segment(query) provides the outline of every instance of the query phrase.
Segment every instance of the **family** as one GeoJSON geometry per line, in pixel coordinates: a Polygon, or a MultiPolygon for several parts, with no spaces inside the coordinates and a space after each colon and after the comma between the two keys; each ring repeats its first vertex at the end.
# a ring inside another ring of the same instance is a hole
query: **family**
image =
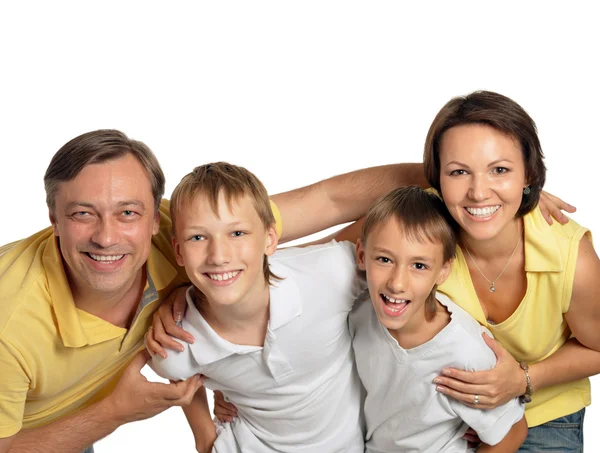
{"type": "Polygon", "coordinates": [[[583,451],[584,410],[591,402],[589,377],[600,372],[600,305],[600,264],[588,230],[559,212],[571,207],[543,191],[546,169],[535,123],[520,105],[500,94],[480,90],[448,101],[433,120],[425,141],[423,164],[398,164],[355,171],[271,197],[257,177],[242,167],[222,162],[201,165],[183,178],[168,201],[163,199],[165,179],[157,159],[147,146],[113,129],[90,132],[70,140],[53,156],[44,178],[51,227],[0,249],[0,452],[92,452],[94,443],[125,423],[149,418],[172,406],[183,406],[199,452],[496,452],[583,451]],[[315,243],[278,249],[278,244],[353,220],[353,225],[315,243]],[[171,383],[148,382],[139,372],[146,363],[171,383]],[[205,387],[215,391],[215,421],[209,412],[205,387]]]}

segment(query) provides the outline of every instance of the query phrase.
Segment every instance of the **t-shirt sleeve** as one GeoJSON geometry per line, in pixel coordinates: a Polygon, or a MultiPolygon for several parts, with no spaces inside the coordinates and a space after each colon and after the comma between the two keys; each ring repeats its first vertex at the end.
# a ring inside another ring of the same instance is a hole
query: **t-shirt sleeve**
{"type": "Polygon", "coordinates": [[[22,426],[24,410],[30,383],[30,378],[28,374],[23,360],[18,353],[11,345],[0,338],[0,368],[1,372],[0,383],[0,438],[7,438],[19,432],[22,426]]]}
{"type": "MultiPolygon", "coordinates": [[[[455,414],[459,417],[469,426],[475,430],[482,442],[491,445],[499,443],[516,423],[523,417],[524,407],[517,398],[513,399],[505,404],[490,410],[475,409],[465,405],[456,400],[449,398],[450,405],[455,414]]],[[[482,326],[478,326],[478,334],[474,338],[466,339],[471,343],[461,350],[470,357],[463,368],[472,371],[487,370],[494,367],[496,360],[495,356],[481,337],[481,332],[485,332],[492,338],[490,331],[482,326]]]]}

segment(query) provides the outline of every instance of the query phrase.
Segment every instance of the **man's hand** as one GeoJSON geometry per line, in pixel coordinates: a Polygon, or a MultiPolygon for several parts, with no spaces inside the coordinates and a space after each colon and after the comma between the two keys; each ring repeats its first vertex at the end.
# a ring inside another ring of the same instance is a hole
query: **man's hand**
{"type": "Polygon", "coordinates": [[[113,392],[100,403],[120,424],[146,419],[151,417],[173,406],[185,406],[190,404],[194,396],[203,383],[203,378],[196,374],[184,381],[168,384],[150,382],[139,372],[151,357],[145,350],[136,355],[125,371],[113,392]]]}
{"type": "Polygon", "coordinates": [[[153,324],[146,334],[145,340],[146,346],[151,355],[159,354],[162,358],[167,358],[166,348],[178,351],[183,351],[183,346],[171,337],[177,338],[191,344],[194,342],[194,337],[177,325],[183,318],[187,307],[186,296],[187,288],[182,287],[175,290],[153,315],[153,324]]]}
{"type": "Polygon", "coordinates": [[[553,222],[552,218],[556,219],[559,223],[564,224],[568,223],[568,218],[564,215],[562,211],[565,211],[569,213],[573,213],[577,210],[575,207],[565,202],[561,199],[547,192],[542,191],[538,202],[541,212],[547,223],[551,225],[553,222]]]}

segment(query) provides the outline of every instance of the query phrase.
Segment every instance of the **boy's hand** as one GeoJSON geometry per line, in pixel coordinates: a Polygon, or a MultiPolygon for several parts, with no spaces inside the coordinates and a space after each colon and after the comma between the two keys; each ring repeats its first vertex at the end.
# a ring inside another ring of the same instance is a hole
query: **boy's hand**
{"type": "Polygon", "coordinates": [[[577,209],[573,206],[568,204],[559,198],[542,190],[539,200],[539,206],[543,216],[550,226],[553,222],[552,218],[556,219],[559,223],[564,224],[568,223],[568,218],[561,211],[565,211],[569,213],[574,213],[577,209]]]}
{"type": "Polygon", "coordinates": [[[226,402],[223,395],[221,391],[215,389],[214,394],[214,414],[217,419],[222,422],[231,422],[235,416],[237,418],[237,408],[231,403],[226,402]]]}
{"type": "Polygon", "coordinates": [[[113,392],[101,402],[112,418],[122,424],[149,418],[173,406],[185,406],[190,404],[194,396],[203,383],[203,378],[197,374],[184,381],[169,384],[150,382],[142,375],[140,371],[150,358],[146,351],[140,351],[125,370],[113,392]]]}
{"type": "Polygon", "coordinates": [[[186,296],[187,288],[183,287],[175,289],[168,298],[158,309],[153,316],[153,324],[148,331],[145,338],[148,351],[153,355],[157,354],[164,358],[168,357],[165,348],[183,352],[183,346],[171,337],[177,338],[191,344],[194,342],[194,337],[178,325],[183,318],[187,307],[186,296]]]}

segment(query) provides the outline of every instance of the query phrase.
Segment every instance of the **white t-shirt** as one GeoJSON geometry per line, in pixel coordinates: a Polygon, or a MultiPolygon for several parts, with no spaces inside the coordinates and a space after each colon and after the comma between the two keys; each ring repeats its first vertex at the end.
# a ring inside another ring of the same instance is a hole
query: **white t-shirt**
{"type": "Polygon", "coordinates": [[[274,282],[270,289],[270,319],[263,347],[232,344],[219,336],[206,322],[189,298],[183,328],[194,335],[195,342],[180,353],[170,351],[166,360],[154,355],[151,366],[159,375],[172,379],[184,379],[198,372],[206,376],[205,387],[214,390],[221,390],[226,398],[237,406],[239,417],[233,422],[220,425],[213,451],[226,453],[235,452],[307,452],[324,453],[364,451],[364,437],[361,407],[361,387],[354,363],[347,318],[355,300],[366,287],[355,268],[354,244],[334,242],[323,245],[279,250],[269,259],[272,272],[284,280],[274,282]]]}
{"type": "Polygon", "coordinates": [[[406,350],[402,348],[389,332],[379,321],[370,300],[357,302],[349,318],[349,322],[359,375],[367,393],[364,408],[367,427],[366,452],[467,452],[467,442],[461,438],[469,426],[477,432],[482,442],[493,445],[501,441],[511,428],[523,415],[523,407],[517,399],[491,410],[473,409],[436,391],[433,379],[440,374],[444,367],[452,367],[472,371],[492,369],[496,362],[495,353],[484,343],[481,333],[489,331],[477,323],[472,317],[443,294],[437,292],[437,299],[451,312],[451,321],[433,339],[419,346],[406,350]]]}

